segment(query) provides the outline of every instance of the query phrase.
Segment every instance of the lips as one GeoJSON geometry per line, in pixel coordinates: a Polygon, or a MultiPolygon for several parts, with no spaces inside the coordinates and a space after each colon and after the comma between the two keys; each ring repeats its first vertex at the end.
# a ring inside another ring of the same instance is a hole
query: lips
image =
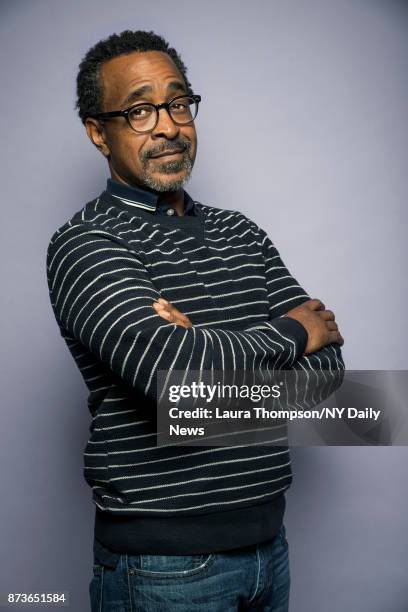
{"type": "Polygon", "coordinates": [[[184,152],[183,151],[182,149],[178,149],[176,150],[169,150],[161,152],[160,154],[151,156],[153,158],[157,158],[166,156],[173,155],[180,153],[184,152]]]}

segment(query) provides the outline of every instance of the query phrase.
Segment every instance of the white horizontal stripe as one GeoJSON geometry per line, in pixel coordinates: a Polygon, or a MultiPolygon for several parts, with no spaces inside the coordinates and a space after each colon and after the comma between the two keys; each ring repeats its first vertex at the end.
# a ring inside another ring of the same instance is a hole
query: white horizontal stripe
{"type": "MultiPolygon", "coordinates": [[[[177,486],[181,486],[193,482],[209,481],[227,478],[233,478],[266,471],[275,470],[290,464],[290,461],[286,464],[275,466],[275,465],[264,468],[258,468],[254,470],[244,471],[231,474],[227,473],[215,476],[205,476],[170,483],[166,482],[156,485],[152,485],[145,487],[134,489],[127,489],[122,491],[125,493],[138,492],[151,489],[177,486]]],[[[190,470],[190,468],[184,468],[179,470],[173,470],[165,472],[124,476],[110,478],[111,481],[121,481],[132,480],[160,475],[161,476],[175,473],[178,474],[181,472],[190,470]]],[[[154,482],[158,482],[156,478],[154,482]]]]}
{"type": "Polygon", "coordinates": [[[110,507],[103,508],[99,506],[100,508],[112,511],[119,512],[125,511],[127,512],[131,511],[152,512],[177,512],[200,509],[205,507],[216,506],[222,506],[232,504],[238,504],[245,501],[250,501],[257,499],[274,496],[281,491],[287,490],[288,486],[285,486],[267,493],[255,496],[243,498],[236,500],[229,500],[209,503],[186,507],[176,509],[146,508],[133,508],[129,506],[126,506],[122,508],[110,507]]]}
{"type": "Polygon", "coordinates": [[[289,473],[277,478],[264,481],[256,482],[248,484],[244,484],[239,486],[233,487],[226,487],[217,489],[213,489],[205,490],[197,492],[185,493],[169,496],[149,499],[145,500],[129,502],[132,505],[147,503],[153,503],[166,500],[193,496],[202,495],[203,496],[226,491],[234,491],[241,490],[245,488],[256,487],[286,479],[291,477],[291,473],[289,473]]]}
{"type": "Polygon", "coordinates": [[[148,205],[144,203],[126,199],[118,196],[112,193],[111,195],[114,197],[131,206],[144,209],[151,211],[155,211],[156,207],[152,205],[148,205]]]}
{"type": "MultiPolygon", "coordinates": [[[[270,457],[275,456],[280,453],[273,452],[273,453],[264,454],[253,457],[237,458],[226,460],[206,463],[195,466],[190,466],[187,468],[183,468],[176,470],[172,470],[168,472],[165,472],[166,474],[173,473],[178,473],[184,471],[198,469],[202,469],[206,467],[211,467],[245,461],[252,461],[262,459],[266,457],[270,457]]],[[[129,464],[109,464],[108,467],[111,468],[116,468],[135,467],[141,464],[139,463],[129,464]]],[[[152,476],[158,475],[157,474],[149,474],[148,476],[154,475],[152,476]]],[[[282,464],[282,466],[290,464],[290,462],[286,464],[282,464]]],[[[163,472],[159,472],[161,475],[163,472]]]]}

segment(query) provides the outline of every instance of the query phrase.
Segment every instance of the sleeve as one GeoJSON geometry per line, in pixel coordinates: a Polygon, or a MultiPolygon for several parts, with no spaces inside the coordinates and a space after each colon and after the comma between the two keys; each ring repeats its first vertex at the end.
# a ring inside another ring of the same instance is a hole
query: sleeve
{"type": "Polygon", "coordinates": [[[140,257],[128,244],[109,230],[83,224],[64,227],[52,237],[47,250],[47,280],[52,308],[60,328],[67,331],[125,382],[157,402],[156,378],[158,370],[250,369],[254,371],[290,367],[303,353],[307,338],[303,326],[293,319],[277,317],[242,330],[229,331],[210,327],[202,328],[194,326],[186,328],[167,322],[154,311],[152,304],[161,294],[154,285],[140,257]]]}
{"type": "MultiPolygon", "coordinates": [[[[311,298],[292,275],[284,264],[277,249],[263,229],[252,222],[259,234],[265,265],[265,275],[268,294],[270,319],[282,317],[291,309],[303,303],[311,298]]],[[[286,365],[287,369],[320,370],[344,370],[345,366],[342,355],[340,344],[332,343],[311,354],[299,356],[293,363],[286,365]]]]}

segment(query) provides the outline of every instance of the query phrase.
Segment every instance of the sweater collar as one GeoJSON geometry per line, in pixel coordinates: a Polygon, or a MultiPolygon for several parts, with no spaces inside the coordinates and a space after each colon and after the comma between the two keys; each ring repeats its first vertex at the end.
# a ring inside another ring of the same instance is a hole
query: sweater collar
{"type": "MultiPolygon", "coordinates": [[[[167,215],[170,208],[174,210],[173,214],[177,215],[177,213],[169,203],[162,201],[158,201],[160,193],[137,186],[132,186],[128,184],[119,182],[109,177],[107,181],[106,191],[115,197],[121,200],[130,209],[139,208],[156,215],[167,215]]],[[[184,214],[195,216],[197,214],[194,202],[187,192],[183,189],[184,195],[184,214]]]]}

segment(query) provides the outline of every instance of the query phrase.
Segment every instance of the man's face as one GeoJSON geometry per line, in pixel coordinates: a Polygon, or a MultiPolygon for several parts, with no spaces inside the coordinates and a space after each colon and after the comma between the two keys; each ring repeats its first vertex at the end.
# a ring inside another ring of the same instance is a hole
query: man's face
{"type": "MultiPolygon", "coordinates": [[[[194,163],[197,149],[197,139],[194,123],[181,126],[175,124],[165,109],[160,109],[157,126],[150,133],[138,133],[133,130],[124,117],[115,117],[102,124],[93,119],[87,119],[86,124],[88,135],[94,143],[108,159],[112,177],[117,180],[150,188],[159,192],[178,191],[188,179],[194,163]],[[181,153],[154,158],[153,156],[169,149],[182,149],[181,153]]],[[[174,97],[188,92],[182,76],[171,58],[165,53],[157,51],[147,52],[135,52],[117,57],[103,64],[100,70],[100,81],[103,94],[102,105],[103,112],[120,110],[141,102],[151,102],[157,104],[170,101],[174,97]]]]}

